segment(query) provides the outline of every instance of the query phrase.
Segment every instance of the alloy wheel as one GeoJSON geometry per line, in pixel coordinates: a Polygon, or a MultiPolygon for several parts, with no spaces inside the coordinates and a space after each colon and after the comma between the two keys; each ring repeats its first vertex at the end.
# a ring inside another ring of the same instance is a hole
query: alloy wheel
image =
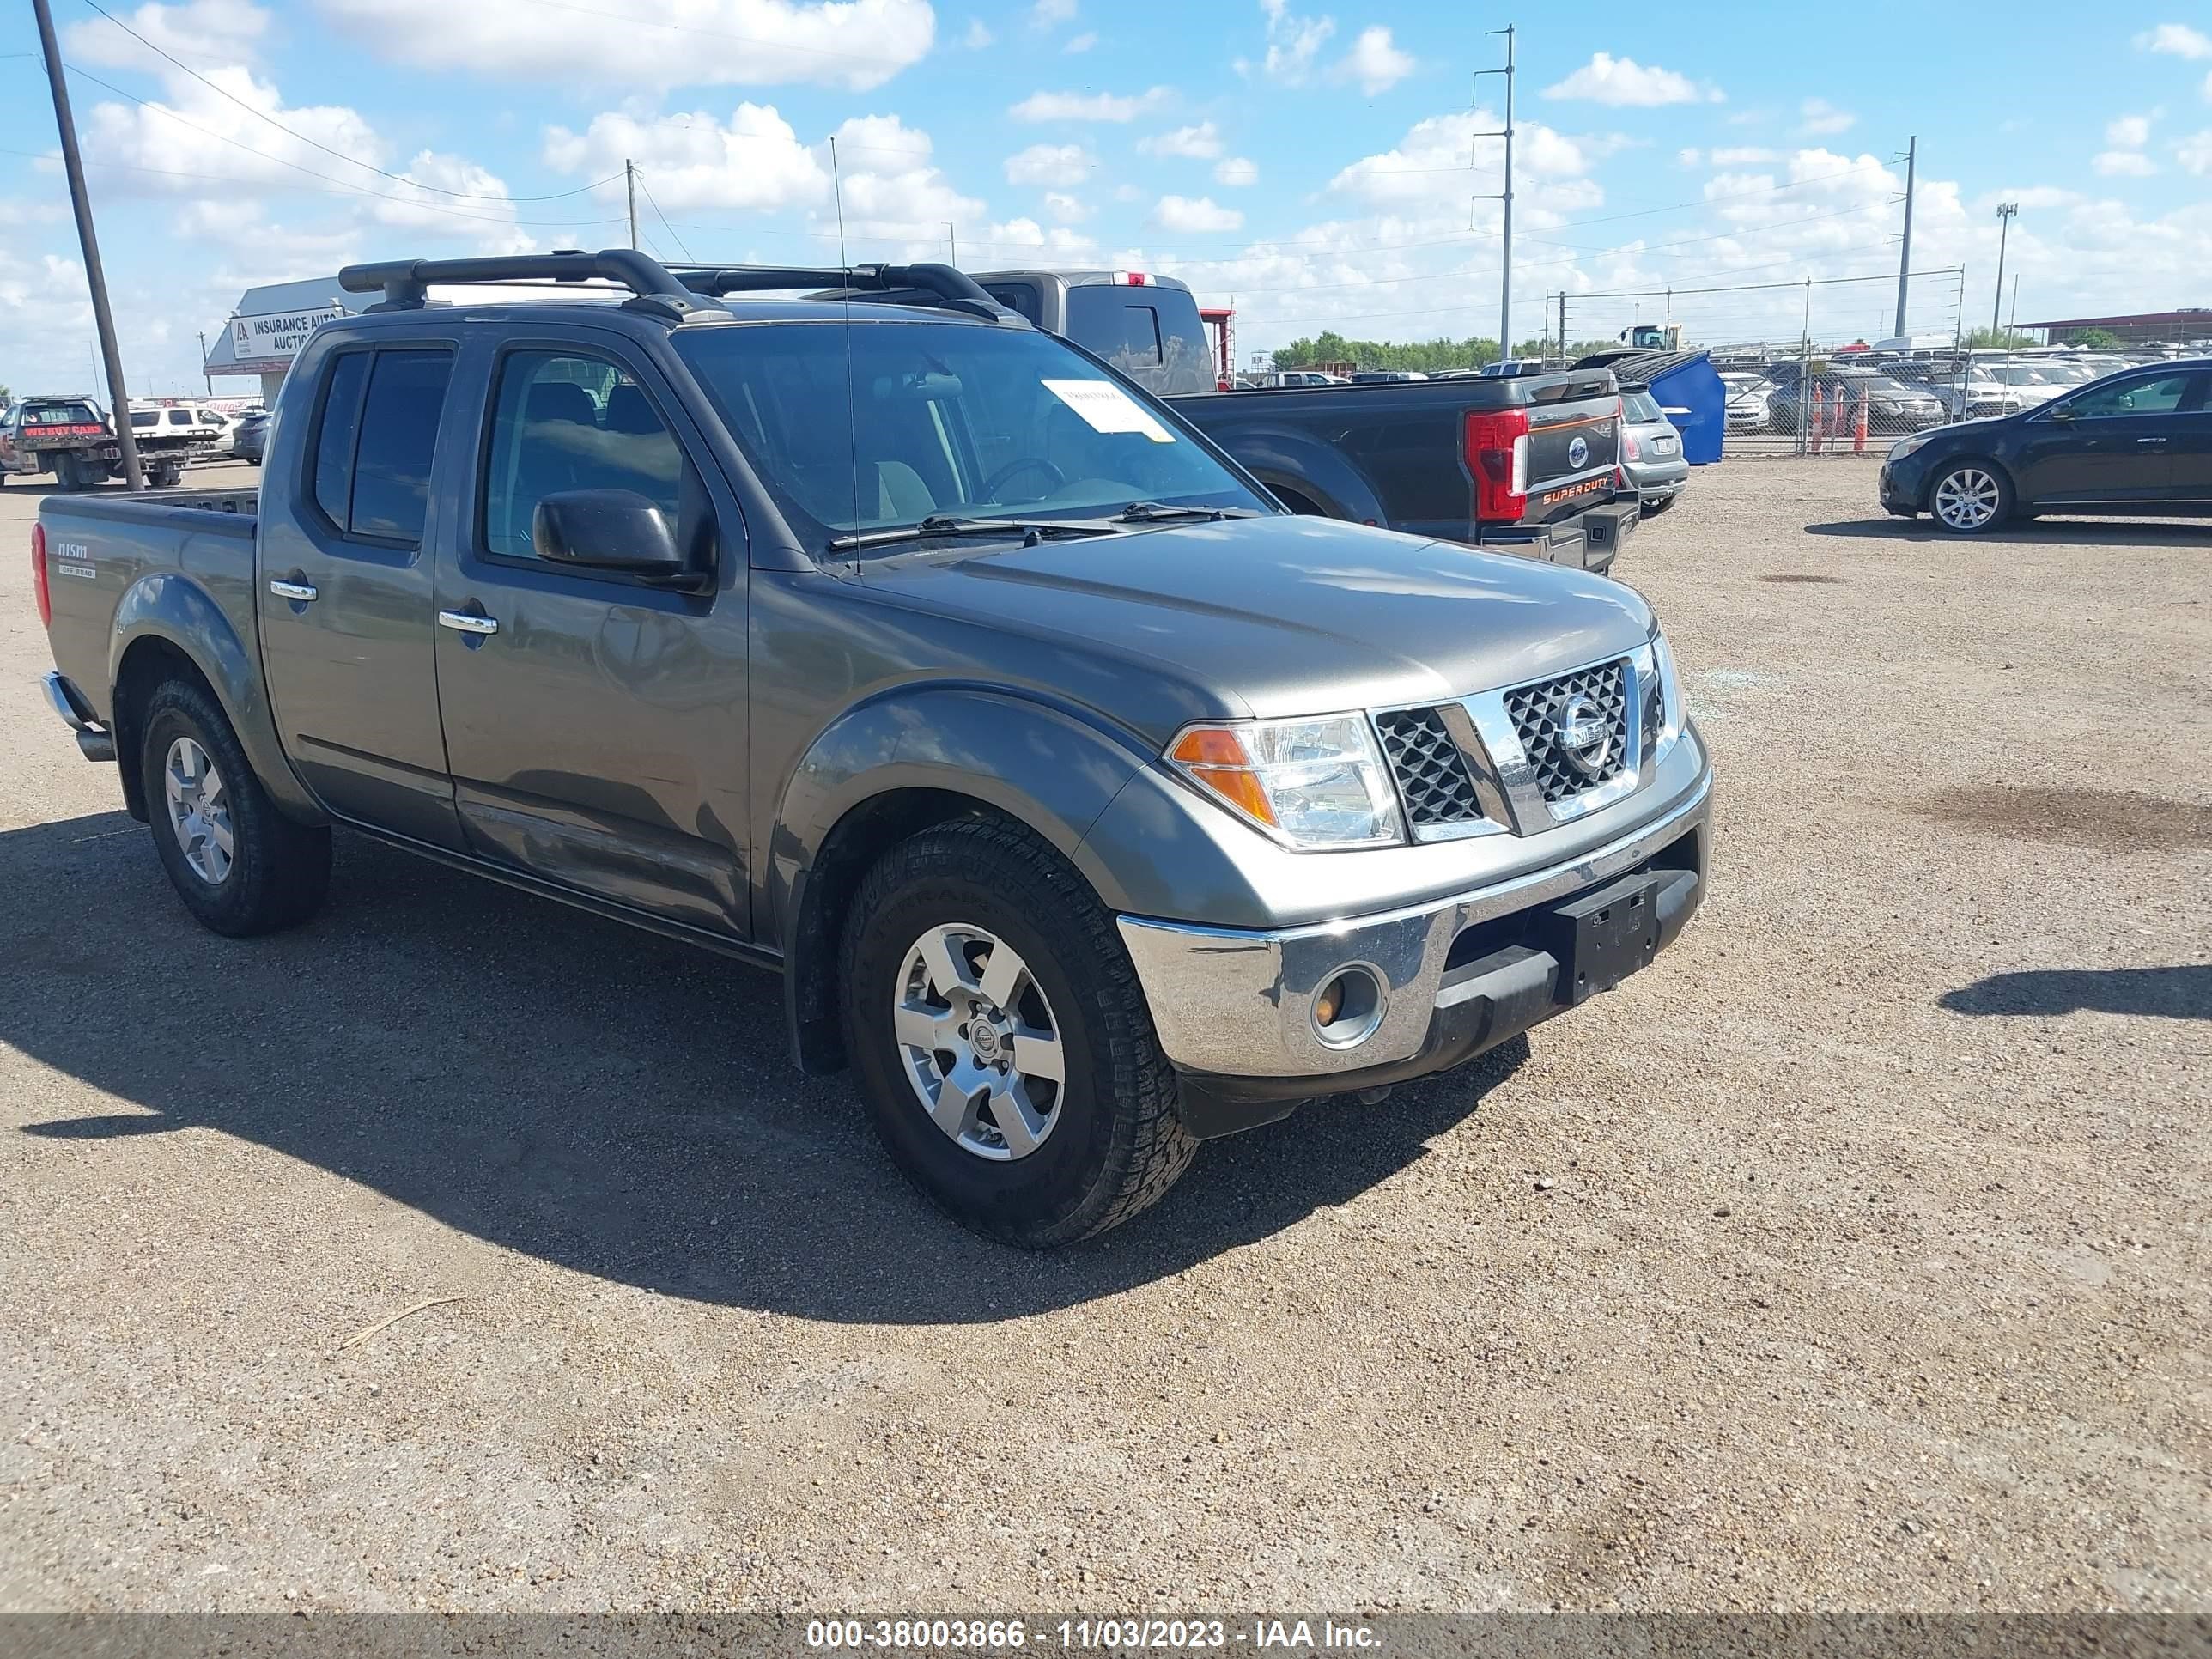
{"type": "Polygon", "coordinates": [[[172,829],[189,868],[210,885],[219,885],[228,878],[234,859],[234,835],[230,809],[222,775],[204,748],[190,737],[179,737],[171,744],[164,763],[164,793],[172,829]]]}
{"type": "Polygon", "coordinates": [[[1956,530],[1971,531],[1983,528],[1996,518],[2001,501],[2000,487],[1996,477],[1978,468],[1963,467],[1947,474],[1937,485],[1932,502],[1933,512],[1944,524],[1956,530]]]}
{"type": "Polygon", "coordinates": [[[1000,1163],[1024,1158],[1037,1150],[1058,1124],[1066,1085],[1066,1061],[1059,1025],[1041,987],[1024,959],[1008,944],[981,927],[957,922],[933,927],[909,947],[898,976],[892,1012],[894,1033],[909,1084],[918,1102],[937,1127],[966,1152],[1000,1163]]]}

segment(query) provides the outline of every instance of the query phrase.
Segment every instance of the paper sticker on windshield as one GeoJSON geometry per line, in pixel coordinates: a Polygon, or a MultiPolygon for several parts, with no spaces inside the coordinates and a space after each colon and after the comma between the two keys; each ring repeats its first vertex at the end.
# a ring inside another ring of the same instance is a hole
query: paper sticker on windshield
{"type": "Polygon", "coordinates": [[[1042,383],[1091,427],[1102,434],[1138,432],[1156,443],[1173,443],[1175,435],[1115,384],[1108,381],[1078,380],[1046,380],[1042,383]]]}

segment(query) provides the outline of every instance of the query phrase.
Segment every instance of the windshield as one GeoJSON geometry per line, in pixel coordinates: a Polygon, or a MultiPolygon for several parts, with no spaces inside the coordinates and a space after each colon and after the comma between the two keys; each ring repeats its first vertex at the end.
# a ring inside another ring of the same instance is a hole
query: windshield
{"type": "Polygon", "coordinates": [[[673,342],[799,534],[819,545],[836,535],[915,525],[929,515],[1079,520],[1118,512],[1137,502],[1267,512],[1272,509],[1159,409],[1053,337],[1034,331],[923,320],[909,323],[874,319],[746,325],[677,330],[673,342]]]}

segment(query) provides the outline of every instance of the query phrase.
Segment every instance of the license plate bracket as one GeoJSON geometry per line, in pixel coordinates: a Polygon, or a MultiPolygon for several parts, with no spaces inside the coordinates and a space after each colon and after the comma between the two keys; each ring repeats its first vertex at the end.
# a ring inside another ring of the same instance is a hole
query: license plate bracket
{"type": "Polygon", "coordinates": [[[1560,964],[1555,994],[1559,1001],[1574,1006],[1616,987],[1626,977],[1648,964],[1657,953],[1660,929],[1656,897],[1661,878],[1652,874],[1630,875],[1556,906],[1549,912],[1547,947],[1560,964]]]}

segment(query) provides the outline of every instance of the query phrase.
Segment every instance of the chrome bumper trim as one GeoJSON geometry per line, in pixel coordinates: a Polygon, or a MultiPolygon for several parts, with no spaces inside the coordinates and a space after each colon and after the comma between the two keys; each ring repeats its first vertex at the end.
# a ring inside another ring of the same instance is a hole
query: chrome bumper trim
{"type": "Polygon", "coordinates": [[[49,671],[41,677],[41,688],[50,706],[63,721],[76,732],[96,731],[101,729],[88,708],[82,706],[81,697],[63,675],[55,671],[49,671]]]}
{"type": "Polygon", "coordinates": [[[1712,773],[1708,766],[1685,797],[1661,817],[1586,854],[1460,895],[1400,909],[1279,930],[1229,929],[1123,915],[1117,923],[1138,973],[1163,1049],[1180,1069],[1224,1077],[1304,1077],[1390,1064],[1413,1057],[1427,1036],[1451,944],[1468,926],[1574,894],[1632,868],[1709,818],[1712,773]],[[1339,969],[1362,963],[1381,976],[1387,1001],[1374,1035],[1349,1049],[1325,1044],[1311,1023],[1312,998],[1339,969]]]}

